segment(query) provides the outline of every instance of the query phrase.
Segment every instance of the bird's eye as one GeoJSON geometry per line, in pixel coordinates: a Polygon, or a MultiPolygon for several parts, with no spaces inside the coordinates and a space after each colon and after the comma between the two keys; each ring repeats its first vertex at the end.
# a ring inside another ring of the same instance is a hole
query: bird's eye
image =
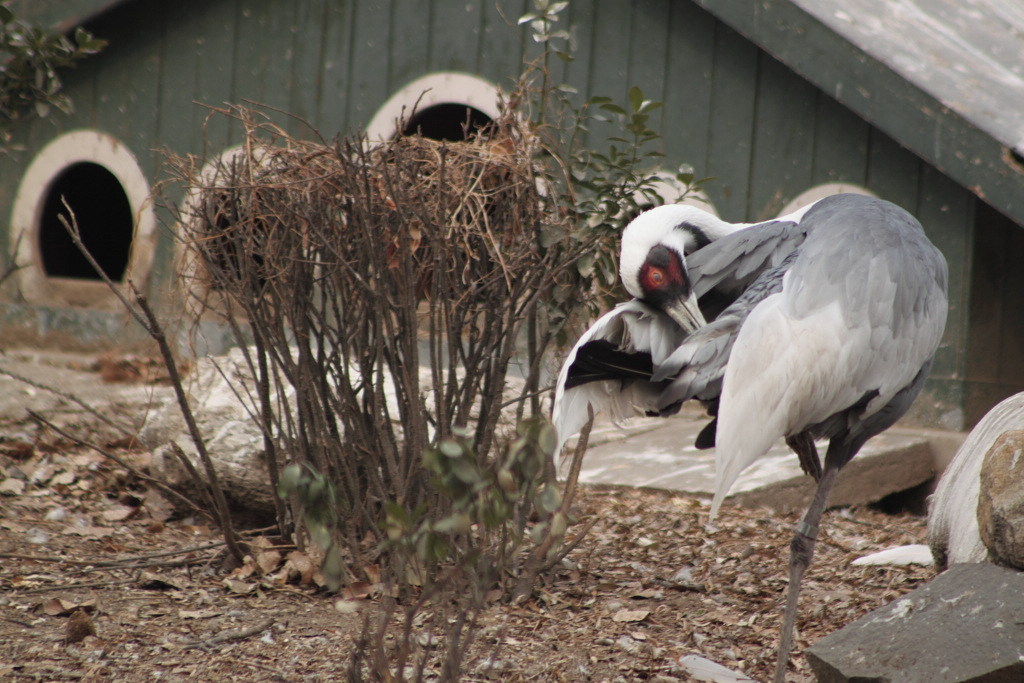
{"type": "Polygon", "coordinates": [[[660,286],[664,280],[664,275],[662,271],[658,269],[652,269],[649,274],[649,277],[652,284],[656,286],[660,286]]]}

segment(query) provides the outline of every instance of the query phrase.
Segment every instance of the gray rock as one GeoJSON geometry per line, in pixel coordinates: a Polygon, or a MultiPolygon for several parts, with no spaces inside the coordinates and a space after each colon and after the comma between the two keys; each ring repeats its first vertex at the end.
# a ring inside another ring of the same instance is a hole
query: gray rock
{"type": "Polygon", "coordinates": [[[992,561],[979,529],[979,502],[982,466],[986,455],[1004,432],[1024,428],[1024,391],[1006,399],[990,410],[969,434],[946,469],[934,493],[930,498],[928,522],[928,543],[939,568],[958,563],[992,561]]]}
{"type": "Polygon", "coordinates": [[[995,563],[1024,570],[1024,430],[1015,430],[1003,433],[986,453],[980,475],[980,488],[977,512],[980,535],[995,563]]]}
{"type": "Polygon", "coordinates": [[[902,683],[1005,682],[1024,680],[1024,573],[988,564],[958,564],[929,583],[818,641],[804,653],[819,683],[878,683],[898,681],[902,683]]]}
{"type": "MultiPolygon", "coordinates": [[[[195,370],[185,381],[191,408],[222,488],[228,496],[242,507],[263,513],[272,513],[275,495],[269,484],[263,434],[257,419],[258,408],[255,402],[255,384],[241,351],[235,348],[225,356],[197,359],[195,370]]],[[[139,441],[153,452],[152,467],[156,475],[170,485],[197,494],[192,477],[174,453],[172,442],[178,446],[205,481],[205,469],[186,426],[175,397],[169,395],[148,414],[139,436],[139,441]]],[[[290,392],[284,400],[291,400],[290,392]]]]}

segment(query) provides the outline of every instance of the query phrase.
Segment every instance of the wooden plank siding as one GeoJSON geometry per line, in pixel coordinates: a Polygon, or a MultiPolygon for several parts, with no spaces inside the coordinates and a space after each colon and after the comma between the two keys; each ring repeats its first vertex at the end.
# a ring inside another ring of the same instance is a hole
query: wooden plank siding
{"type": "Polygon", "coordinates": [[[715,46],[716,22],[710,15],[690,3],[674,2],[671,6],[671,16],[667,23],[670,36],[665,57],[664,110],[662,128],[662,150],[666,155],[669,170],[682,163],[691,165],[697,178],[708,177],[709,134],[712,119],[713,57],[715,46]]]}
{"type": "MultiPolygon", "coordinates": [[[[950,317],[927,391],[938,404],[925,421],[954,428],[964,427],[999,393],[1024,387],[1023,312],[1019,294],[1024,284],[1004,254],[1024,254],[1018,226],[990,210],[963,187],[907,150],[900,142],[869,123],[695,3],[682,0],[574,0],[556,28],[571,30],[575,61],[550,63],[552,79],[576,87],[575,103],[597,94],[623,101],[631,84],[666,104],[650,121],[661,132],[667,170],[689,163],[698,177],[715,176],[705,189],[719,214],[728,221],[770,218],[800,193],[823,182],[857,183],[917,214],[950,263],[950,317]]],[[[25,155],[0,161],[0,203],[9,206],[17,181],[33,154],[60,132],[90,125],[118,137],[132,148],[147,174],[159,178],[162,147],[180,153],[213,154],[240,141],[238,128],[215,116],[203,132],[210,106],[253,99],[296,115],[279,119],[293,133],[312,134],[298,122],[304,120],[326,137],[364,126],[389,96],[406,84],[433,71],[464,70],[509,90],[525,59],[537,55],[539,47],[515,21],[533,6],[528,0],[320,0],[180,0],[174,4],[125,3],[87,25],[111,46],[66,75],[66,86],[77,107],[74,115],[36,123],[17,131],[17,140],[29,149],[25,155]]],[[[154,297],[167,296],[173,242],[166,232],[161,237],[156,276],[149,279],[154,297]]],[[[603,152],[612,128],[595,124],[587,142],[603,152]]]]}
{"type": "MultiPolygon", "coordinates": [[[[427,64],[431,71],[447,71],[476,72],[478,68],[483,10],[483,3],[451,2],[434,2],[430,4],[431,10],[430,23],[420,26],[429,26],[429,56],[427,64]]],[[[393,59],[397,50],[391,54],[393,59]]]]}
{"type": "Polygon", "coordinates": [[[759,56],[756,106],[751,164],[751,180],[747,214],[753,220],[766,220],[777,216],[787,203],[812,185],[812,177],[815,143],[817,94],[811,85],[801,79],[793,77],[792,72],[762,52],[759,56]]]}
{"type": "Polygon", "coordinates": [[[967,351],[966,356],[965,417],[968,424],[977,421],[989,407],[1003,398],[1018,391],[1024,383],[1024,271],[1019,267],[1024,260],[1024,231],[1015,223],[983,202],[977,202],[970,286],[969,317],[965,328],[967,351]]]}
{"type": "Polygon", "coordinates": [[[707,187],[710,199],[724,219],[732,221],[747,221],[749,192],[752,182],[752,157],[757,95],[757,66],[759,54],[758,49],[725,25],[717,24],[715,28],[715,43],[711,58],[712,81],[710,126],[707,130],[707,175],[717,179],[707,187]]]}

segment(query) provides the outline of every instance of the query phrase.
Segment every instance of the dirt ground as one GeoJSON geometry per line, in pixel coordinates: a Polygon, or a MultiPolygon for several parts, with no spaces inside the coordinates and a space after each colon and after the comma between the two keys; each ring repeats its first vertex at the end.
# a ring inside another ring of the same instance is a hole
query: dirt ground
{"type": "MultiPolygon", "coordinates": [[[[346,681],[350,650],[363,631],[363,616],[376,614],[380,595],[369,582],[346,597],[286,579],[286,548],[231,574],[221,569],[223,546],[216,531],[198,518],[174,515],[166,499],[112,459],[25,421],[0,423],[0,681],[346,681]]],[[[598,522],[558,570],[547,576],[531,600],[515,606],[495,600],[485,612],[463,667],[465,681],[694,681],[678,663],[679,657],[696,653],[762,681],[770,678],[786,580],[788,545],[795,517],[726,506],[714,529],[706,528],[707,502],[670,492],[584,488],[577,498],[577,517],[598,522]]],[[[922,517],[863,508],[828,512],[813,565],[804,581],[791,680],[812,680],[800,651],[818,639],[916,587],[934,575],[932,567],[852,567],[855,557],[896,545],[924,542],[925,524],[922,517]]],[[[419,648],[441,649],[445,615],[426,609],[413,623],[413,640],[419,648]]],[[[116,442],[103,444],[126,465],[144,470],[149,456],[116,442]]],[[[425,670],[424,681],[435,677],[434,663],[425,670]]]]}

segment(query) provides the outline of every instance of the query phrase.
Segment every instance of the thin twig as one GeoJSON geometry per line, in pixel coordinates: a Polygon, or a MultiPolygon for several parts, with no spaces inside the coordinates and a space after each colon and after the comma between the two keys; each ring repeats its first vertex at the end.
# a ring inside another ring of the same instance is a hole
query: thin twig
{"type": "Polygon", "coordinates": [[[244,554],[231,523],[230,512],[223,492],[220,488],[215,468],[206,449],[187,398],[174,356],[162,327],[147,300],[128,278],[125,283],[135,298],[134,306],[117,285],[113,282],[95,259],[82,240],[75,215],[64,196],[62,202],[70,217],[60,214],[59,219],[75,245],[108,287],[121,302],[127,311],[147,332],[157,344],[174,389],[183,416],[197,451],[205,467],[214,505],[213,512],[219,524],[229,550],[236,559],[241,561],[244,554]]]}
{"type": "Polygon", "coordinates": [[[17,591],[17,595],[21,596],[59,591],[69,591],[85,589],[103,588],[113,586],[124,586],[124,579],[120,579],[110,581],[94,582],[75,584],[64,584],[17,591]]]}
{"type": "Polygon", "coordinates": [[[191,499],[177,491],[159,479],[152,477],[117,455],[101,447],[79,438],[64,430],[34,411],[28,410],[28,415],[33,419],[44,425],[66,439],[80,446],[91,449],[129,471],[133,476],[154,486],[162,492],[186,505],[190,510],[204,515],[212,519],[210,513],[194,503],[191,499]]]}
{"type": "Polygon", "coordinates": [[[212,645],[232,641],[245,639],[258,634],[270,627],[274,622],[273,618],[266,618],[253,626],[247,628],[230,630],[224,631],[217,635],[204,639],[187,641],[180,645],[184,648],[200,648],[204,649],[212,645]]]}
{"type": "Polygon", "coordinates": [[[87,412],[111,427],[119,431],[126,436],[134,436],[135,428],[117,424],[112,420],[73,394],[36,381],[4,368],[0,368],[0,374],[69,401],[77,405],[87,412]]]}
{"type": "Polygon", "coordinates": [[[13,559],[26,560],[47,563],[54,563],[96,567],[101,568],[120,568],[125,564],[137,563],[152,559],[186,554],[224,546],[224,541],[219,540],[202,545],[178,549],[131,556],[114,560],[89,560],[71,559],[57,556],[35,555],[27,555],[12,553],[0,552],[0,559],[13,559]]]}

